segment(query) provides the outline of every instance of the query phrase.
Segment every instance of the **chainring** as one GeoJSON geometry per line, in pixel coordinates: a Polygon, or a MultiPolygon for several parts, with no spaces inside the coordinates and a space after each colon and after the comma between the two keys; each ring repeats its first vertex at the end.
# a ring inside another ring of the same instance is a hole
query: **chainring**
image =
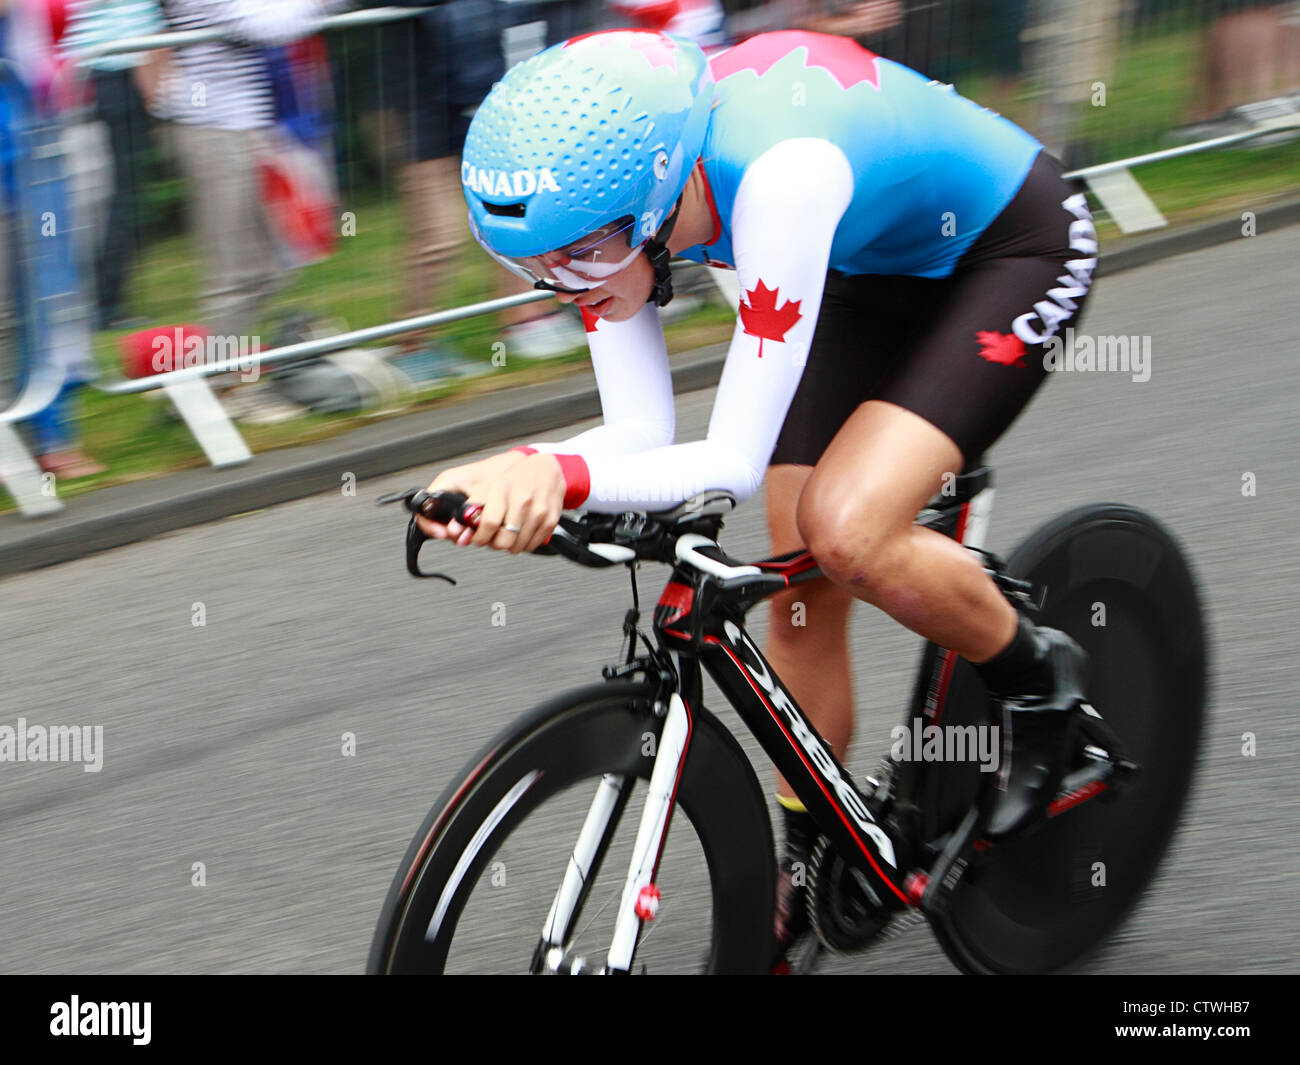
{"type": "Polygon", "coordinates": [[[873,941],[891,920],[893,912],[881,904],[861,872],[844,861],[834,850],[826,837],[820,836],[816,843],[809,861],[806,897],[807,913],[814,933],[825,948],[837,952],[850,952],[863,949],[873,941]]]}

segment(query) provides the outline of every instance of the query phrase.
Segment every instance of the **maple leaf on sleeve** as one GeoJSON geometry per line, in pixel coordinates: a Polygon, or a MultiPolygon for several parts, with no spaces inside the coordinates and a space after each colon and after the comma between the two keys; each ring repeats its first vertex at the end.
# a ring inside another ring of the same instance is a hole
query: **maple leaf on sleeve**
{"type": "Polygon", "coordinates": [[[758,357],[762,358],[762,343],[764,339],[783,342],[790,329],[803,317],[799,310],[802,300],[788,301],[778,309],[779,287],[768,289],[760,278],[754,289],[744,291],[747,299],[742,299],[739,306],[739,315],[746,335],[759,337],[758,357]]]}

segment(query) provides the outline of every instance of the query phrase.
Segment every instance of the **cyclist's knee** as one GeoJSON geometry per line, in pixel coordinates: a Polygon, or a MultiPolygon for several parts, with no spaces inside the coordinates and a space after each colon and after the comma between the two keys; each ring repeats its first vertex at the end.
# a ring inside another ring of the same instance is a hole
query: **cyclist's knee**
{"type": "Polygon", "coordinates": [[[910,520],[900,521],[890,514],[884,500],[877,506],[870,495],[850,499],[825,489],[810,488],[801,498],[798,513],[799,531],[825,574],[838,585],[852,590],[855,595],[866,596],[886,582],[891,570],[891,561],[910,525],[910,520]]]}

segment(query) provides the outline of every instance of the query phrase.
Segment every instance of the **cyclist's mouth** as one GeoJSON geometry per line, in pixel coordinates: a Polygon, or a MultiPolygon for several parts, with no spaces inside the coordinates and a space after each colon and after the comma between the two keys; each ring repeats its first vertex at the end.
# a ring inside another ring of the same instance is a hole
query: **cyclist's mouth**
{"type": "Polygon", "coordinates": [[[587,310],[598,316],[602,315],[612,307],[614,300],[614,296],[609,296],[595,303],[587,305],[587,310]]]}

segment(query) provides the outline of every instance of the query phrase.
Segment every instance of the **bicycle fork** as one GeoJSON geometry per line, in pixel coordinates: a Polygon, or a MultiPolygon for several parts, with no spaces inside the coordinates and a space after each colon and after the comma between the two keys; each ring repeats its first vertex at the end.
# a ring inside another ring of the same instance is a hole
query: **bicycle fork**
{"type": "MultiPolygon", "coordinates": [[[[642,924],[656,917],[659,893],[653,882],[666,838],[673,802],[689,743],[691,728],[690,711],[679,693],[670,693],[665,721],[658,740],[656,756],[632,854],[621,895],[612,942],[603,968],[588,971],[630,973],[642,924]]],[[[631,779],[609,774],[603,778],[587,814],[546,921],[535,961],[548,973],[578,973],[585,968],[586,958],[567,958],[565,948],[586,897],[586,890],[607,848],[631,788],[631,779]]]]}

